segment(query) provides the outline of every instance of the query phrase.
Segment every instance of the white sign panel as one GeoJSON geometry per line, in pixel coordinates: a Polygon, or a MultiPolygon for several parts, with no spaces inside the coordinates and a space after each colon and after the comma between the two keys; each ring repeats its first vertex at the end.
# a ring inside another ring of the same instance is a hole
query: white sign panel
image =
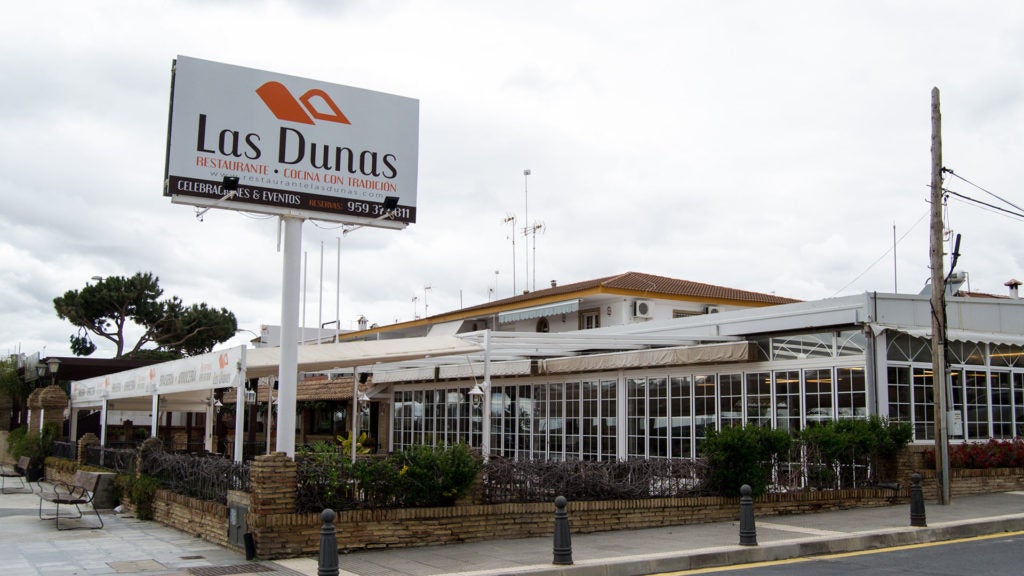
{"type": "Polygon", "coordinates": [[[235,348],[172,361],[71,383],[71,402],[78,405],[98,403],[103,399],[109,400],[160,394],[238,386],[242,363],[244,345],[235,348]]]}
{"type": "Polygon", "coordinates": [[[388,222],[415,223],[418,165],[419,100],[182,56],[177,57],[173,73],[165,186],[165,194],[176,202],[275,214],[299,215],[325,220],[371,224],[389,212],[388,222]],[[238,177],[237,191],[225,191],[225,177],[238,177]]]}

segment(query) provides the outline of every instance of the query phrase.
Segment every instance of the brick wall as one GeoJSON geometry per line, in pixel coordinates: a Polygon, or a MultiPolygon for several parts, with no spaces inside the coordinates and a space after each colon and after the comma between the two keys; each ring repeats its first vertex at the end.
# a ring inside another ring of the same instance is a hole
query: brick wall
{"type": "MultiPolygon", "coordinates": [[[[398,548],[495,539],[549,536],[554,532],[554,503],[531,504],[469,505],[439,508],[340,511],[335,521],[337,539],[342,550],[398,548]]],[[[739,516],[739,498],[700,497],[616,501],[570,502],[567,508],[572,533],[581,533],[736,520],[739,516]]],[[[316,555],[319,547],[320,514],[273,514],[250,518],[250,526],[257,535],[257,555],[269,559],[302,555],[316,555]]],[[[887,490],[869,489],[767,495],[754,500],[757,516],[792,514],[870,506],[883,506],[908,496],[905,488],[900,495],[887,490]]]]}
{"type": "Polygon", "coordinates": [[[205,540],[228,548],[228,509],[226,505],[215,502],[204,501],[160,489],[156,494],[153,505],[154,518],[162,524],[172,527],[187,534],[203,538],[205,540]]]}

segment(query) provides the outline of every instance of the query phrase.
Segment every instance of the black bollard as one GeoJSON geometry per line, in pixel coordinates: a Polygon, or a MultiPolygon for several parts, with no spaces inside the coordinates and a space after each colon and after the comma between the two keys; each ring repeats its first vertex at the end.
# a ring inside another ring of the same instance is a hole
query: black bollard
{"type": "Polygon", "coordinates": [[[558,496],[555,500],[556,511],[555,516],[553,554],[553,564],[558,565],[573,565],[571,538],[567,512],[566,511],[567,499],[562,496],[558,496]]]}
{"type": "Polygon", "coordinates": [[[334,511],[328,508],[322,512],[321,517],[323,524],[321,528],[320,535],[318,566],[317,576],[339,576],[338,553],[338,549],[335,528],[333,523],[335,519],[336,515],[334,511]]]}
{"type": "Polygon", "coordinates": [[[743,484],[740,489],[741,494],[740,507],[740,539],[739,544],[743,546],[757,546],[756,530],[753,506],[753,501],[751,496],[752,490],[749,485],[743,484]]]}
{"type": "Polygon", "coordinates": [[[911,526],[918,527],[927,527],[926,515],[924,499],[921,484],[921,474],[915,473],[911,476],[912,484],[910,491],[910,512],[911,526]]]}

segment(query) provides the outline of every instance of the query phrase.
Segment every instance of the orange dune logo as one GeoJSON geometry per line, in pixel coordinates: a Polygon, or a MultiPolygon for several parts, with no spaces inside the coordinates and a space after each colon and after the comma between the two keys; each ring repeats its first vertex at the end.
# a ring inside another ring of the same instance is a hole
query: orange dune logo
{"type": "Polygon", "coordinates": [[[220,369],[224,369],[229,363],[228,354],[224,353],[219,355],[218,360],[220,369]]]}
{"type": "Polygon", "coordinates": [[[311,89],[296,99],[284,85],[275,81],[270,81],[259,87],[256,92],[274,115],[280,120],[314,125],[316,120],[345,124],[351,123],[328,94],[320,89],[311,89]],[[325,107],[330,113],[320,110],[325,107]]]}

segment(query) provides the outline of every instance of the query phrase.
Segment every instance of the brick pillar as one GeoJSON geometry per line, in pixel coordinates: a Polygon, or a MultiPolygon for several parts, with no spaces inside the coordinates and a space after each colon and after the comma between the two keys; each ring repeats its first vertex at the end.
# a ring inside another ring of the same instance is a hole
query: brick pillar
{"type": "Polygon", "coordinates": [[[42,390],[36,387],[28,397],[26,401],[26,406],[28,410],[27,425],[27,431],[41,431],[41,406],[39,400],[42,390]]]}
{"type": "Polygon", "coordinates": [[[94,434],[90,432],[85,434],[78,440],[77,455],[77,463],[81,466],[86,464],[87,446],[100,444],[100,439],[94,434]]]}
{"type": "Polygon", "coordinates": [[[251,512],[257,515],[280,514],[293,514],[296,510],[297,467],[295,462],[282,452],[275,452],[271,454],[256,457],[251,464],[250,470],[251,486],[251,512]]]}
{"type": "Polygon", "coordinates": [[[68,407],[68,399],[67,395],[61,387],[56,385],[50,385],[42,390],[38,398],[41,409],[41,414],[42,426],[49,424],[54,424],[60,432],[63,428],[63,424],[65,419],[64,412],[68,407]]]}

